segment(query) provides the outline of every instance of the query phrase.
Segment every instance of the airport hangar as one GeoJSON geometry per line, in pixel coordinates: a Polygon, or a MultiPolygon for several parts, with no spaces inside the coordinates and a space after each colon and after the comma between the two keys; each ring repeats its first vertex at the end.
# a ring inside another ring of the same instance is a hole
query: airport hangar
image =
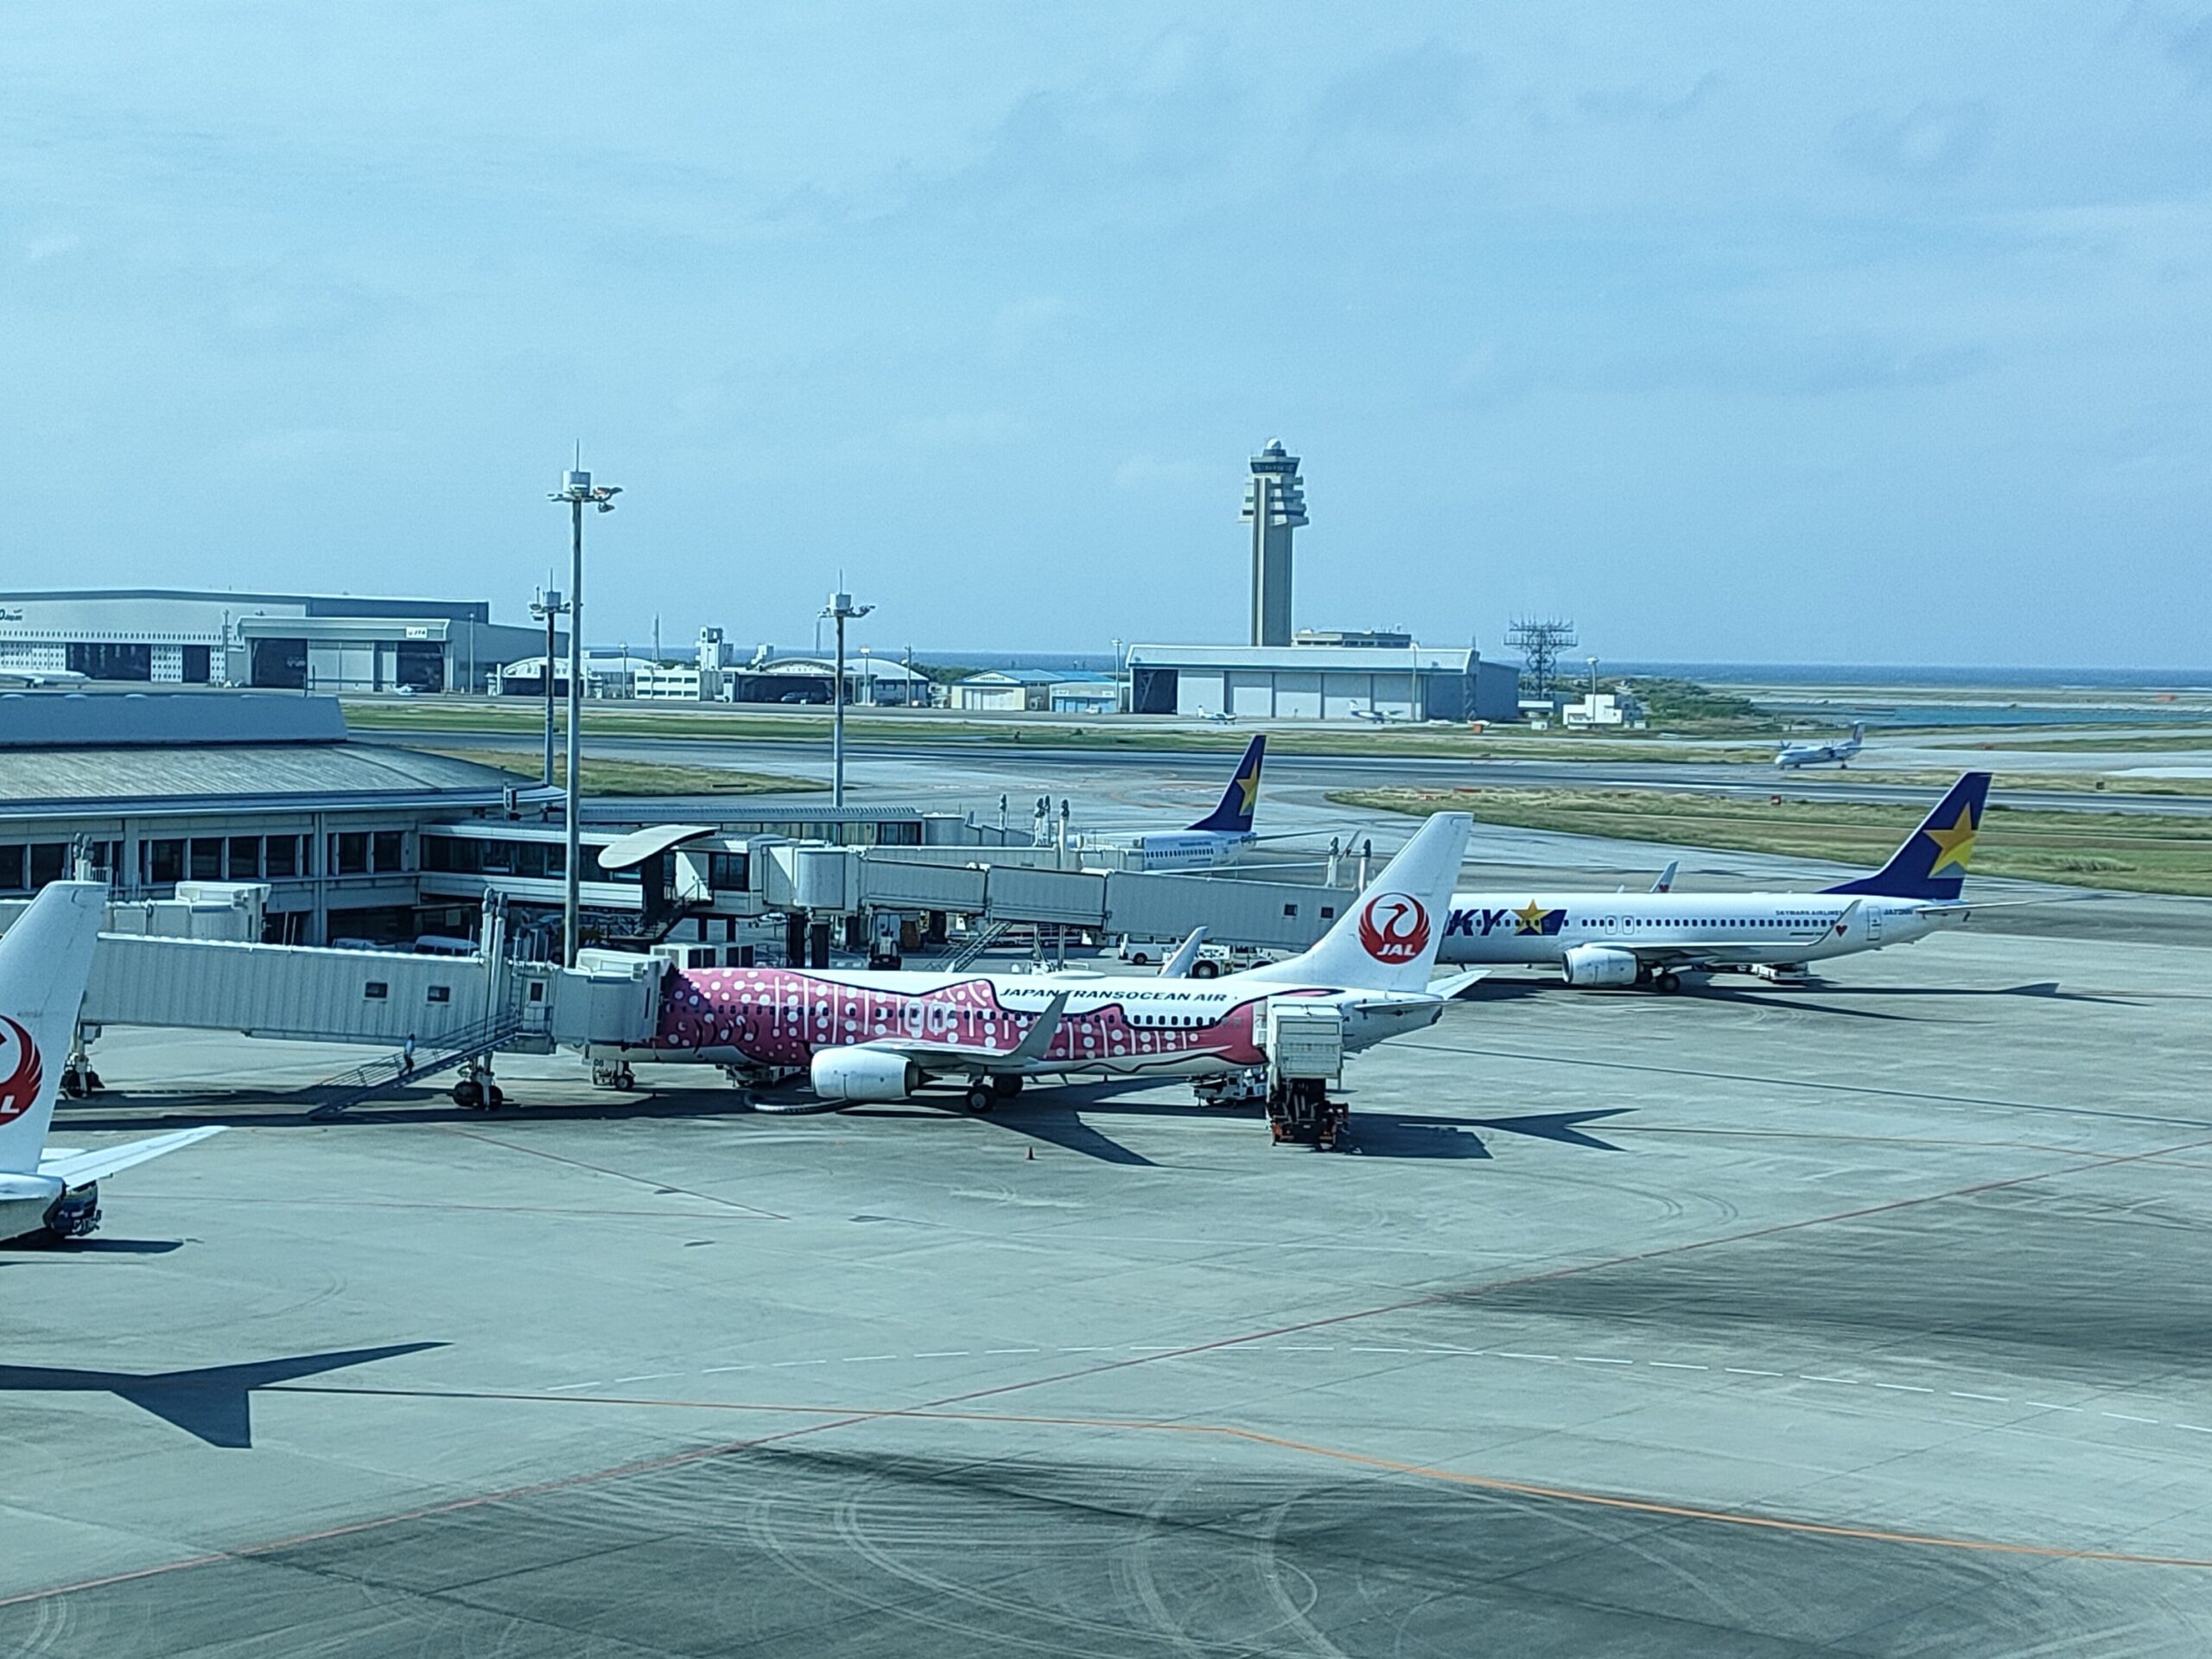
{"type": "Polygon", "coordinates": [[[1484,661],[1476,648],[1440,649],[1417,645],[1408,634],[1305,632],[1291,645],[1135,645],[1128,655],[1132,713],[1191,716],[1225,714],[1242,718],[1322,720],[1376,716],[1398,721],[1513,721],[1519,718],[1519,668],[1514,664],[1484,661]]]}
{"type": "Polygon", "coordinates": [[[346,691],[484,692],[503,664],[544,647],[543,629],[493,623],[488,602],[156,588],[0,592],[0,673],[79,675],[94,681],[346,691]]]}

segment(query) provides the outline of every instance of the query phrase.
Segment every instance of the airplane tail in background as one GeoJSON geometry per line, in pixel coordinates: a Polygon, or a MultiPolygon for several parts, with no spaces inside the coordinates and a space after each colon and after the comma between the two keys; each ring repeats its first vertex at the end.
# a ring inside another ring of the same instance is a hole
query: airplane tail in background
{"type": "Polygon", "coordinates": [[[96,938],[105,919],[109,891],[100,883],[59,881],[48,884],[0,938],[0,1173],[29,1173],[38,1171],[62,1074],[71,1052],[74,1025],[90,976],[96,938]]]}
{"type": "Polygon", "coordinates": [[[1217,807],[1205,817],[1189,826],[1192,830],[1247,835],[1252,831],[1265,744],[1265,734],[1254,736],[1217,807]]]}
{"type": "Polygon", "coordinates": [[[1238,982],[1272,982],[1387,992],[1421,991],[1427,988],[1472,827],[1470,814],[1448,812],[1432,817],[1318,944],[1297,957],[1248,969],[1238,976],[1238,982]]]}
{"type": "Polygon", "coordinates": [[[1963,774],[1908,839],[1875,874],[1833,887],[1828,892],[1934,900],[1958,899],[1975,837],[1985,810],[1991,775],[1979,771],[1963,774]]]}
{"type": "Polygon", "coordinates": [[[1854,721],[1851,729],[1849,741],[1853,746],[1863,745],[1864,722],[1854,721]]]}

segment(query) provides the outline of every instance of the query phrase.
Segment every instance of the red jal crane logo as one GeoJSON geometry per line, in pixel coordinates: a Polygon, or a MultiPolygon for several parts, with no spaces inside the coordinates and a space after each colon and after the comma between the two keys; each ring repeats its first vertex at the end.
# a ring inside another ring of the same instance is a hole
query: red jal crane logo
{"type": "Polygon", "coordinates": [[[1428,944],[1431,925],[1425,907],[1410,895],[1389,891],[1370,899],[1362,911],[1358,930],[1360,941],[1369,955],[1381,963],[1395,964],[1409,962],[1418,957],[1428,944]]]}
{"type": "Polygon", "coordinates": [[[43,1072],[40,1052],[27,1030],[14,1020],[0,1014],[0,1123],[5,1123],[28,1111],[39,1095],[43,1072]]]}

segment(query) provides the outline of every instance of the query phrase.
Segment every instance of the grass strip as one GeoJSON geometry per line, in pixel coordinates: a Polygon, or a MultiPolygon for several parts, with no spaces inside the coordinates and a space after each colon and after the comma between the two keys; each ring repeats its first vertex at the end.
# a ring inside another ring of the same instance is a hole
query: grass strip
{"type": "MultiPolygon", "coordinates": [[[[1441,810],[1469,811],[1479,823],[1631,841],[1815,858],[1870,868],[1884,862],[1916,822],[1913,809],[1878,803],[1745,799],[1689,793],[1576,789],[1463,788],[1448,790],[1387,789],[1332,791],[1327,799],[1340,805],[1424,816],[1441,810]]],[[[2196,895],[2212,894],[2212,817],[2012,808],[1993,804],[1987,810],[1971,858],[1971,873],[2114,890],[2196,895]]]]}

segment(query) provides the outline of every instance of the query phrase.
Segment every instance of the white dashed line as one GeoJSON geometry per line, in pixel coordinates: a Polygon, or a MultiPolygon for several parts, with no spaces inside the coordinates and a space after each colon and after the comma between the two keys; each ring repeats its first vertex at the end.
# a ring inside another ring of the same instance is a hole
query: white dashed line
{"type": "Polygon", "coordinates": [[[1335,1344],[1296,1345],[1285,1344],[1279,1347],[1277,1351],[1283,1352],[1335,1352],[1335,1344]]]}
{"type": "Polygon", "coordinates": [[[543,1391],[548,1392],[557,1392],[572,1391],[599,1387],[603,1385],[600,1381],[593,1381],[551,1386],[543,1391]]]}
{"type": "Polygon", "coordinates": [[[1034,1354],[1043,1351],[1032,1347],[1025,1348],[1001,1348],[984,1351],[987,1356],[1034,1354]]]}
{"type": "Polygon", "coordinates": [[[1697,1364],[1677,1362],[1649,1361],[1644,1363],[1656,1368],[1677,1369],[1688,1370],[1704,1371],[1711,1370],[1709,1366],[1702,1364],[1697,1364]]]}
{"type": "Polygon", "coordinates": [[[1402,1346],[1360,1345],[1356,1344],[1351,1347],[1351,1351],[1363,1353],[1406,1354],[1414,1351],[1402,1346]]]}
{"type": "Polygon", "coordinates": [[[2142,1424],[2155,1424],[2159,1421],[2152,1418],[2108,1411],[2102,1411],[2100,1414],[2107,1418],[2142,1424]]]}
{"type": "Polygon", "coordinates": [[[935,1351],[913,1354],[914,1358],[926,1358],[963,1357],[969,1357],[969,1351],[935,1351]]]}
{"type": "Polygon", "coordinates": [[[1993,1402],[2009,1403],[2007,1397],[1986,1394],[1950,1389],[1950,1396],[1993,1402]]]}
{"type": "Polygon", "coordinates": [[[773,1368],[785,1368],[798,1366],[820,1364],[829,1363],[826,1358],[796,1359],[772,1363],[773,1368]]]}
{"type": "Polygon", "coordinates": [[[1089,1346],[1063,1346],[1058,1351],[1064,1353],[1081,1353],[1107,1351],[1112,1351],[1109,1345],[1092,1345],[1089,1346]]]}
{"type": "Polygon", "coordinates": [[[842,1363],[868,1363],[886,1361],[898,1358],[895,1355],[886,1354],[868,1356],[845,1357],[842,1363]]]}
{"type": "Polygon", "coordinates": [[[1516,1359],[1529,1359],[1557,1362],[1558,1355],[1506,1351],[1496,1351],[1497,1357],[1516,1359]]]}
{"type": "Polygon", "coordinates": [[[2176,1428],[2196,1433],[2212,1434],[2212,1428],[2176,1421],[2170,1426],[2176,1428]]]}
{"type": "Polygon", "coordinates": [[[1810,1374],[1800,1374],[1799,1379],[1813,1382],[1848,1386],[1859,1386],[1859,1380],[1810,1374]]]}
{"type": "Polygon", "coordinates": [[[744,1370],[756,1368],[750,1363],[746,1363],[704,1368],[702,1374],[715,1374],[744,1370]]]}
{"type": "Polygon", "coordinates": [[[1768,1377],[1779,1377],[1784,1374],[1774,1371],[1731,1366],[1724,1368],[1729,1374],[1768,1377]]]}
{"type": "Polygon", "coordinates": [[[1128,1351],[1141,1352],[1163,1353],[1178,1351],[1187,1344],[1128,1344],[1128,1351]]]}
{"type": "Polygon", "coordinates": [[[677,1371],[664,1373],[641,1374],[613,1379],[613,1383],[617,1386],[652,1380],[661,1380],[680,1375],[677,1371]]]}
{"type": "Polygon", "coordinates": [[[1895,1391],[1916,1392],[1931,1394],[1935,1391],[1932,1388],[1917,1385],[1911,1385],[1877,1381],[1871,1385],[1876,1388],[1895,1391]]]}
{"type": "Polygon", "coordinates": [[[1635,1362],[1625,1358],[1585,1356],[1572,1356],[1575,1363],[1592,1363],[1609,1365],[1630,1365],[1635,1362]]]}
{"type": "Polygon", "coordinates": [[[2032,1408],[2041,1409],[2079,1413],[2082,1408],[2054,1404],[2030,1400],[2024,1402],[2032,1408]]]}

